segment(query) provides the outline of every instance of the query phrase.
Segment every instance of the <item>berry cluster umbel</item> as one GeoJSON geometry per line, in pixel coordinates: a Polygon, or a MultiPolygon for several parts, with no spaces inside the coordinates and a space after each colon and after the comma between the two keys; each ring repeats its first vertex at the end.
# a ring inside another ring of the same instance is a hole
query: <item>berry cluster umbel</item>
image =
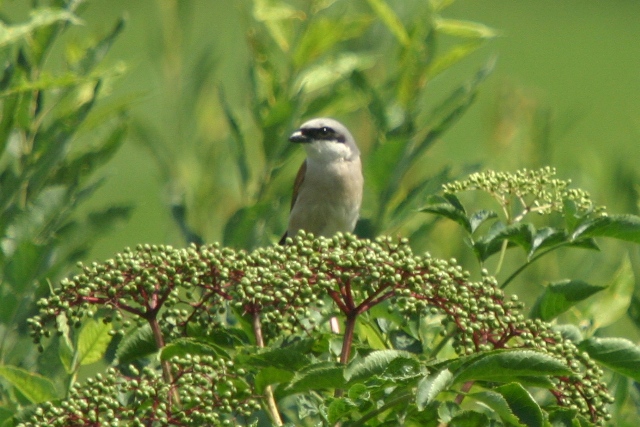
{"type": "MultiPolygon", "coordinates": [[[[608,416],[606,406],[611,400],[601,379],[603,373],[598,366],[544,322],[526,319],[520,311],[522,305],[515,298],[506,299],[493,278],[485,273],[480,281],[473,281],[456,263],[413,254],[406,240],[395,241],[384,236],[373,241],[349,235],[338,235],[333,238],[317,238],[301,233],[287,245],[257,249],[253,252],[237,251],[213,245],[177,249],[165,246],[141,246],[135,251],[127,250],[105,263],[82,266],[82,273],[61,283],[52,296],[39,302],[40,315],[30,321],[34,339],[38,344],[57,324],[56,319],[64,313],[69,324],[79,325],[83,317],[95,315],[98,309],[112,311],[104,320],[112,323],[115,334],[124,334],[133,321],[159,324],[156,342],[159,347],[178,338],[188,336],[194,325],[201,329],[224,327],[223,311],[229,307],[239,314],[259,315],[267,340],[286,333],[313,333],[320,312],[326,316],[339,311],[348,322],[386,300],[404,315],[445,313],[445,327],[454,329],[454,348],[461,356],[494,349],[530,348],[550,355],[566,364],[574,372],[570,377],[555,377],[552,391],[560,405],[575,409],[596,423],[602,423],[608,416]],[[335,302],[335,307],[324,307],[327,298],[335,302]]],[[[118,370],[107,374],[114,385],[123,381],[118,370]]],[[[346,330],[343,350],[349,350],[351,337],[346,330]]],[[[237,403],[247,396],[245,391],[240,396],[230,395],[237,403]]],[[[57,405],[55,410],[63,414],[71,410],[57,405]]],[[[158,378],[151,383],[161,385],[158,378]]],[[[177,377],[165,376],[174,382],[177,377]]],[[[182,396],[180,405],[186,404],[182,396]]]]}

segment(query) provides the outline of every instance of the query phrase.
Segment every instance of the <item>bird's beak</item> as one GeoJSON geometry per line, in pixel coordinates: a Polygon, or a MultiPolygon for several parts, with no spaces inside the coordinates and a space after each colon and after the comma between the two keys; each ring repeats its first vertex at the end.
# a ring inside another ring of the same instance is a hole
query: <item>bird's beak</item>
{"type": "Polygon", "coordinates": [[[298,143],[310,143],[311,139],[303,134],[301,130],[297,130],[289,137],[289,141],[291,142],[298,143]]]}

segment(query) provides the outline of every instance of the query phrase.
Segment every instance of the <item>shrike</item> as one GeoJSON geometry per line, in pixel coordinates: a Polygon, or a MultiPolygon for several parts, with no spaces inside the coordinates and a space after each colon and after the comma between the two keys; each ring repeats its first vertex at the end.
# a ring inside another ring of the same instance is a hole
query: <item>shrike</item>
{"type": "Polygon", "coordinates": [[[298,171],[294,185],[292,202],[287,231],[279,242],[283,245],[287,237],[294,237],[300,229],[318,236],[330,237],[339,232],[352,232],[358,219],[363,193],[363,177],[359,150],[352,135],[344,125],[332,118],[316,118],[306,122],[290,136],[289,141],[296,143],[302,143],[308,156],[298,171]]]}

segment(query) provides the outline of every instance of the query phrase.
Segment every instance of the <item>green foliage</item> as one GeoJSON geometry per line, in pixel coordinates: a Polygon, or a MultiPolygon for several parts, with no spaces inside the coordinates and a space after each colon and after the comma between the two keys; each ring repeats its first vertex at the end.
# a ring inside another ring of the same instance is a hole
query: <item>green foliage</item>
{"type": "MultiPolygon", "coordinates": [[[[51,354],[57,352],[57,345],[47,349],[47,356],[38,357],[30,342],[25,326],[26,319],[36,312],[34,301],[49,292],[51,283],[66,274],[86,253],[99,236],[108,231],[112,224],[127,217],[129,206],[107,206],[103,209],[79,215],[78,209],[100,186],[101,180],[96,177],[96,170],[110,159],[123,142],[126,125],[124,110],[111,108],[100,111],[100,121],[96,120],[93,113],[102,98],[101,88],[117,74],[118,70],[101,68],[100,64],[122,27],[121,21],[104,37],[82,47],[68,45],[69,55],[62,64],[49,60],[51,51],[64,48],[58,41],[68,29],[81,23],[76,14],[79,1],[53,1],[34,8],[25,22],[10,22],[5,15],[0,25],[0,55],[3,65],[0,80],[0,237],[0,332],[0,380],[0,399],[4,409],[13,411],[25,404],[36,403],[61,397],[59,376],[62,366],[51,354]]],[[[86,348],[77,363],[88,363],[89,352],[86,348]]],[[[7,420],[6,414],[1,414],[0,421],[7,420]]]]}

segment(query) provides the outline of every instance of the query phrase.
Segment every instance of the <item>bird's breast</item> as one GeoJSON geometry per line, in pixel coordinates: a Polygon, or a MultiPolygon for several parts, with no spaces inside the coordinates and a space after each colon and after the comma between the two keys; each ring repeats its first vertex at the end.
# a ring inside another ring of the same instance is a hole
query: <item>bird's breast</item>
{"type": "Polygon", "coordinates": [[[338,232],[353,232],[358,218],[362,198],[363,180],[359,158],[353,161],[334,162],[330,164],[320,165],[308,161],[306,173],[290,215],[288,234],[293,236],[301,229],[315,234],[313,235],[331,236],[338,232]]]}

